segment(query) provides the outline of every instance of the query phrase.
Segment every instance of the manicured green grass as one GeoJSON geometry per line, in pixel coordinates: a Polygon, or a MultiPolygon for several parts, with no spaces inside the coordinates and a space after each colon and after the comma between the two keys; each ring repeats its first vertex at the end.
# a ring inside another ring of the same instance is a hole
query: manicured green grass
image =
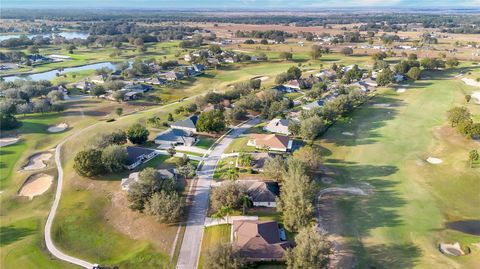
{"type": "Polygon", "coordinates": [[[480,204],[480,199],[477,191],[480,187],[480,175],[476,169],[468,169],[466,165],[466,155],[473,143],[459,136],[444,135],[449,127],[444,125],[446,121],[446,111],[462,99],[465,86],[446,72],[436,72],[429,74],[433,79],[419,81],[409,87],[406,93],[398,94],[388,89],[354,113],[352,119],[336,123],[319,142],[323,148],[326,166],[335,171],[335,185],[362,186],[367,189],[371,188],[373,193],[368,197],[361,199],[354,197],[341,198],[335,205],[339,208],[343,229],[342,234],[347,237],[358,258],[359,267],[374,266],[378,268],[422,268],[459,267],[472,268],[478,258],[478,253],[459,258],[450,258],[440,253],[437,248],[438,242],[453,242],[458,241],[462,244],[469,244],[474,237],[466,235],[458,236],[458,233],[444,228],[445,222],[449,220],[468,219],[479,219],[480,213],[475,205],[480,204]],[[444,162],[440,165],[431,165],[424,161],[429,156],[440,157],[444,162]],[[391,104],[389,108],[374,106],[373,103],[391,104]],[[341,132],[352,132],[355,136],[344,136],[341,132]]]}
{"type": "Polygon", "coordinates": [[[219,160],[215,169],[214,172],[213,178],[216,180],[220,180],[225,179],[227,171],[231,168],[235,167],[236,157],[227,157],[229,158],[224,158],[219,160]]]}
{"type": "Polygon", "coordinates": [[[208,250],[217,245],[222,243],[226,243],[230,241],[230,236],[231,224],[224,224],[222,225],[218,225],[205,228],[203,236],[198,267],[200,269],[204,268],[204,259],[206,254],[208,250]]]}
{"type": "Polygon", "coordinates": [[[207,150],[212,146],[215,141],[214,139],[203,137],[201,137],[195,146],[203,149],[207,149],[207,150]]]}
{"type": "Polygon", "coordinates": [[[249,136],[247,135],[243,136],[241,136],[233,140],[231,144],[226,148],[225,153],[242,152],[250,152],[255,150],[255,147],[249,146],[247,146],[247,143],[249,139],[249,136]]]}

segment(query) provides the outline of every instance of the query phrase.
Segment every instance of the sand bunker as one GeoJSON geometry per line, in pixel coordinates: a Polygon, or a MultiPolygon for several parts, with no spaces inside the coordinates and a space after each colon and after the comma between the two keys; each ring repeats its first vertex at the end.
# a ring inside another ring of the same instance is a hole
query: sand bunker
{"type": "Polygon", "coordinates": [[[396,91],[396,92],[401,93],[402,93],[406,92],[406,88],[398,88],[396,91]]]}
{"type": "Polygon", "coordinates": [[[469,78],[462,78],[462,81],[467,85],[476,87],[480,87],[480,82],[477,81],[473,79],[469,78]]]}
{"type": "Polygon", "coordinates": [[[29,158],[29,161],[27,165],[23,167],[22,171],[23,170],[35,170],[44,168],[47,166],[45,162],[49,160],[52,156],[52,154],[50,153],[41,153],[33,155],[29,158]]]}
{"type": "Polygon", "coordinates": [[[433,164],[439,164],[443,162],[441,159],[432,157],[428,157],[426,160],[428,163],[433,164]]]}
{"type": "Polygon", "coordinates": [[[52,126],[47,129],[47,131],[52,133],[61,132],[67,129],[68,128],[68,124],[65,123],[61,123],[55,126],[52,126]]]}
{"type": "Polygon", "coordinates": [[[10,145],[17,143],[20,139],[21,138],[15,137],[6,137],[4,138],[0,138],[0,147],[2,147],[10,145]]]}
{"type": "Polygon", "coordinates": [[[480,104],[480,91],[477,91],[473,93],[472,92],[471,97],[475,100],[473,101],[477,104],[480,104]]]}
{"type": "Polygon", "coordinates": [[[461,248],[459,243],[457,242],[453,244],[440,243],[439,246],[439,250],[444,254],[455,256],[461,256],[465,255],[465,253],[461,248]]]}
{"type": "Polygon", "coordinates": [[[41,173],[42,174],[38,174],[30,176],[23,185],[19,192],[18,193],[19,196],[24,196],[29,197],[30,201],[34,197],[42,194],[47,191],[50,187],[53,181],[53,176],[41,173]]]}
{"type": "Polygon", "coordinates": [[[331,184],[333,181],[333,179],[329,177],[322,177],[321,181],[326,184],[331,184]]]}
{"type": "Polygon", "coordinates": [[[348,132],[342,132],[342,135],[349,136],[354,136],[354,133],[348,132]]]}

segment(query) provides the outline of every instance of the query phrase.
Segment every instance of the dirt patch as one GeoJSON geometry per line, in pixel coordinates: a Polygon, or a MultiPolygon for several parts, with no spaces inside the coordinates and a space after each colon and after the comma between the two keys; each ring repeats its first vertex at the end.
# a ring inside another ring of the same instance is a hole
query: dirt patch
{"type": "Polygon", "coordinates": [[[166,253],[169,253],[175,238],[178,225],[170,225],[158,223],[151,217],[143,213],[135,212],[128,208],[128,202],[126,198],[126,193],[122,191],[117,191],[112,194],[111,204],[107,209],[105,216],[109,224],[122,233],[135,240],[144,240],[149,242],[157,249],[166,253]]]}
{"type": "Polygon", "coordinates": [[[26,171],[31,170],[36,170],[44,168],[47,166],[45,162],[49,160],[50,160],[53,155],[54,154],[48,153],[37,153],[39,154],[32,155],[29,159],[28,164],[21,169],[26,171]]]}
{"type": "Polygon", "coordinates": [[[442,243],[439,244],[439,249],[443,254],[455,256],[461,256],[465,255],[465,253],[461,248],[459,243],[457,242],[452,244],[442,243]]]}
{"type": "Polygon", "coordinates": [[[54,133],[61,132],[67,129],[68,128],[68,124],[64,123],[59,123],[61,124],[58,124],[54,126],[49,127],[47,130],[49,132],[54,133]]]}
{"type": "Polygon", "coordinates": [[[28,197],[31,201],[34,197],[42,194],[48,190],[52,184],[53,180],[53,176],[47,174],[39,173],[41,174],[36,174],[29,177],[25,182],[21,188],[18,193],[19,196],[24,196],[28,197]]]}
{"type": "Polygon", "coordinates": [[[441,164],[443,161],[441,159],[433,157],[429,157],[425,160],[429,163],[432,164],[441,164]]]}
{"type": "Polygon", "coordinates": [[[10,145],[17,143],[20,139],[21,138],[15,137],[6,137],[4,138],[0,138],[0,147],[2,147],[10,145]]]}

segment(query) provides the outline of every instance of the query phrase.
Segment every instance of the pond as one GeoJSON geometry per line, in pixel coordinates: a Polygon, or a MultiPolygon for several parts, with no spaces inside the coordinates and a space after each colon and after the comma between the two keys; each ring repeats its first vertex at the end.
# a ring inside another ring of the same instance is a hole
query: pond
{"type": "Polygon", "coordinates": [[[473,235],[480,236],[480,220],[461,220],[463,221],[458,221],[450,222],[446,223],[446,227],[450,229],[473,235]]]}
{"type": "MultiPolygon", "coordinates": [[[[49,37],[53,37],[57,35],[64,37],[67,39],[72,39],[76,38],[85,39],[90,35],[88,33],[80,32],[59,32],[59,33],[39,34],[29,34],[25,35],[29,38],[31,38],[36,36],[49,37]]],[[[12,38],[18,38],[23,35],[13,34],[7,34],[3,35],[0,35],[0,41],[1,41],[12,38]]]]}
{"type": "Polygon", "coordinates": [[[83,66],[64,68],[63,67],[62,71],[56,70],[26,75],[8,76],[2,77],[6,81],[13,81],[17,79],[24,79],[36,81],[41,80],[51,80],[57,77],[57,73],[60,74],[71,72],[81,71],[88,70],[93,70],[106,67],[115,70],[117,69],[115,65],[119,63],[111,62],[100,62],[102,63],[88,64],[83,66]]]}

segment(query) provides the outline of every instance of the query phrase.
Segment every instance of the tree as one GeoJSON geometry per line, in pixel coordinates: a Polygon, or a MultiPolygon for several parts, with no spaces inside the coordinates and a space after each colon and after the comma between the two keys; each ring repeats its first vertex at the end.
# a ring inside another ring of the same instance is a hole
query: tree
{"type": "Polygon", "coordinates": [[[246,195],[245,195],[241,197],[242,205],[242,212],[244,216],[245,214],[246,208],[251,206],[251,201],[250,196],[246,195]]]}
{"type": "Polygon", "coordinates": [[[465,95],[465,99],[466,103],[469,103],[471,99],[471,95],[465,95]]]}
{"type": "Polygon", "coordinates": [[[389,68],[384,68],[377,76],[376,80],[379,86],[384,86],[394,82],[394,78],[395,79],[393,71],[389,68]]]}
{"type": "Polygon", "coordinates": [[[118,116],[121,116],[123,113],[123,108],[121,107],[117,107],[115,111],[118,116]]]}
{"type": "Polygon", "coordinates": [[[227,170],[227,179],[233,181],[237,180],[239,177],[238,169],[236,167],[232,167],[227,170]]]}
{"type": "Polygon", "coordinates": [[[167,149],[167,153],[171,156],[169,157],[173,157],[176,153],[176,150],[174,146],[171,146],[171,147],[167,149]]]}
{"type": "Polygon", "coordinates": [[[320,134],[325,131],[325,126],[322,118],[316,115],[313,116],[302,120],[300,124],[300,134],[303,139],[308,140],[313,140],[320,134]]]}
{"type": "Polygon", "coordinates": [[[303,227],[308,226],[313,218],[314,213],[313,198],[314,200],[315,187],[311,180],[307,174],[305,165],[300,161],[293,158],[288,159],[288,167],[287,172],[285,172],[282,178],[282,191],[277,203],[277,207],[283,214],[283,219],[285,227],[289,230],[296,231],[303,227]]]}
{"type": "Polygon", "coordinates": [[[223,132],[226,127],[225,119],[222,111],[218,110],[211,110],[209,111],[203,112],[199,117],[197,123],[197,130],[201,132],[223,132]]]}
{"type": "Polygon", "coordinates": [[[231,243],[221,243],[209,249],[206,254],[203,268],[216,269],[239,269],[243,267],[244,263],[239,254],[234,248],[231,243]]]}
{"type": "Polygon", "coordinates": [[[292,53],[288,52],[282,52],[279,54],[279,58],[286,60],[291,60],[293,57],[292,53]]]}
{"type": "Polygon", "coordinates": [[[315,269],[329,268],[330,257],[333,252],[333,244],[328,240],[326,232],[322,231],[315,227],[311,226],[312,227],[305,227],[301,229],[295,238],[296,247],[292,249],[288,249],[286,253],[287,269],[294,269],[317,268],[315,269]]]}
{"type": "Polygon", "coordinates": [[[289,80],[295,79],[299,79],[301,77],[302,73],[302,72],[298,67],[294,66],[291,66],[287,71],[287,76],[289,80]]]}
{"type": "Polygon", "coordinates": [[[53,102],[55,102],[59,101],[64,100],[64,96],[62,92],[56,90],[52,90],[54,91],[50,91],[47,95],[47,99],[48,98],[53,102]]]}
{"type": "Polygon", "coordinates": [[[459,65],[459,61],[457,59],[453,58],[450,58],[445,61],[446,66],[448,66],[450,68],[455,67],[459,65]]]}
{"type": "Polygon", "coordinates": [[[447,116],[448,120],[451,124],[452,127],[454,127],[460,123],[461,122],[470,119],[470,113],[466,107],[454,107],[447,112],[447,116]]]}
{"type": "Polygon", "coordinates": [[[0,130],[4,131],[7,130],[11,130],[16,128],[20,126],[21,125],[20,123],[15,117],[12,113],[8,112],[0,111],[0,130]]]}
{"type": "Polygon", "coordinates": [[[146,127],[137,123],[132,125],[128,128],[126,132],[128,140],[134,144],[142,144],[146,142],[148,140],[149,132],[146,128],[146,127]]]}
{"type": "Polygon", "coordinates": [[[91,91],[91,95],[98,97],[101,95],[106,93],[106,92],[103,86],[99,85],[97,85],[93,87],[90,91],[91,91]]]}
{"type": "Polygon", "coordinates": [[[226,181],[219,186],[213,189],[210,197],[212,210],[216,212],[220,210],[223,207],[229,207],[233,209],[237,209],[241,207],[241,198],[246,195],[246,191],[243,185],[238,184],[233,181],[226,181]]]}
{"type": "Polygon", "coordinates": [[[31,54],[37,54],[39,53],[39,49],[38,46],[37,46],[31,45],[33,46],[28,46],[27,48],[27,52],[31,54]]]}
{"type": "Polygon", "coordinates": [[[174,121],[173,115],[170,113],[169,112],[167,120],[170,121],[174,121]]]}
{"type": "Polygon", "coordinates": [[[145,207],[145,211],[149,214],[153,216],[158,222],[167,223],[171,223],[177,220],[181,214],[182,204],[181,197],[175,192],[168,193],[164,191],[160,191],[153,194],[150,199],[146,202],[145,207]]]}
{"type": "Polygon", "coordinates": [[[127,198],[130,203],[129,207],[133,210],[143,211],[147,202],[153,194],[162,190],[162,186],[163,180],[160,173],[156,169],[148,167],[150,168],[146,168],[139,173],[138,180],[130,184],[128,192],[127,198]]]}
{"type": "Polygon", "coordinates": [[[127,138],[126,134],[122,129],[121,131],[120,129],[108,134],[103,134],[96,138],[94,144],[93,142],[94,147],[100,148],[104,148],[110,145],[122,145],[126,143],[127,143],[127,138]]]}
{"type": "Polygon", "coordinates": [[[321,57],[323,52],[323,48],[321,46],[317,45],[313,45],[311,48],[310,55],[313,60],[316,60],[321,57]]]}
{"type": "Polygon", "coordinates": [[[110,172],[118,172],[123,170],[125,164],[128,157],[127,151],[124,147],[117,145],[112,144],[108,146],[102,150],[102,153],[101,160],[106,170],[110,172]]]}
{"type": "Polygon", "coordinates": [[[412,80],[418,80],[420,77],[421,72],[420,68],[416,67],[412,67],[406,74],[406,76],[412,80]]]}
{"type": "Polygon", "coordinates": [[[293,158],[299,160],[307,166],[311,171],[315,171],[319,168],[321,164],[321,160],[320,149],[312,147],[313,146],[304,146],[297,150],[293,153],[293,158]]]}
{"type": "Polygon", "coordinates": [[[341,53],[347,56],[352,55],[353,53],[353,49],[349,47],[344,47],[341,51],[341,53]]]}
{"type": "Polygon", "coordinates": [[[273,179],[278,182],[282,179],[282,175],[286,170],[286,163],[283,157],[276,155],[278,156],[276,156],[272,158],[268,158],[265,162],[263,171],[266,176],[273,179]]]}
{"type": "Polygon", "coordinates": [[[474,161],[478,161],[480,158],[480,156],[477,150],[472,150],[469,152],[469,156],[470,168],[472,168],[472,165],[474,161]]]}
{"type": "Polygon", "coordinates": [[[120,101],[124,100],[125,92],[123,91],[115,91],[112,93],[112,97],[118,102],[122,102],[120,101]]]}
{"type": "Polygon", "coordinates": [[[184,177],[185,178],[191,178],[195,176],[195,166],[190,162],[188,162],[182,165],[177,167],[178,173],[184,177]]]}
{"type": "Polygon", "coordinates": [[[95,149],[87,149],[77,153],[74,159],[74,168],[77,172],[79,174],[83,176],[90,177],[98,175],[104,172],[105,168],[102,162],[102,151],[95,149]]]}

